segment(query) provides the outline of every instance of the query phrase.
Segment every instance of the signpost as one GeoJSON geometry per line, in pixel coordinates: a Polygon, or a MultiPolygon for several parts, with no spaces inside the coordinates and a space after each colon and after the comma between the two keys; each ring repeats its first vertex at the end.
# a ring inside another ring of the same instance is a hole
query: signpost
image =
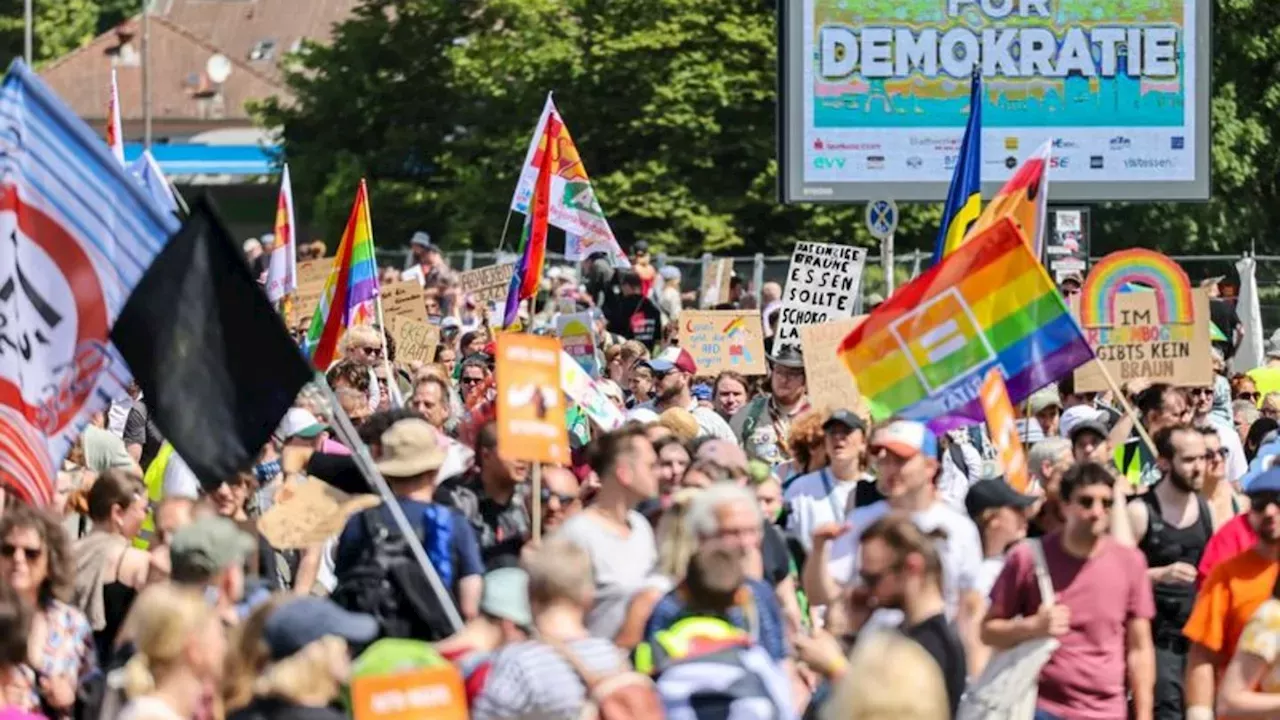
{"type": "Polygon", "coordinates": [[[881,241],[881,255],[885,278],[886,298],[894,293],[895,288],[894,265],[894,236],[899,219],[898,207],[892,199],[878,199],[868,203],[866,207],[866,225],[871,235],[881,241]]]}

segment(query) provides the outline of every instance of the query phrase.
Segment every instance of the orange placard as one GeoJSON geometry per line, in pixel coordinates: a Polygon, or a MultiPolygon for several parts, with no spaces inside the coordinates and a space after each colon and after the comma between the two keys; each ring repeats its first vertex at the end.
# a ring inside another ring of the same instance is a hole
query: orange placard
{"type": "Polygon", "coordinates": [[[999,461],[1008,484],[1020,492],[1027,492],[1030,483],[1027,462],[1016,426],[1014,411],[1000,367],[996,366],[989,370],[984,379],[980,392],[980,396],[991,438],[997,449],[999,461]]]}
{"type": "Polygon", "coordinates": [[[353,680],[351,687],[351,698],[354,720],[417,720],[430,717],[434,720],[465,720],[469,717],[464,689],[459,672],[451,664],[390,674],[359,677],[353,680]]]}
{"type": "Polygon", "coordinates": [[[506,459],[565,464],[571,462],[565,418],[565,400],[560,384],[560,368],[561,347],[558,338],[517,333],[500,333],[496,340],[497,417],[499,454],[506,459]]]}

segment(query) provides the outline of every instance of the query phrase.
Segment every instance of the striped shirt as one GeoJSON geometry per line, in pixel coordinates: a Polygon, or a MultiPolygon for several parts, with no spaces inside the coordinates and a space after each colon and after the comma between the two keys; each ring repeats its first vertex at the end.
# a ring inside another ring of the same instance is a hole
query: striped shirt
{"type": "MultiPolygon", "coordinates": [[[[503,648],[494,657],[485,687],[475,702],[471,716],[472,720],[504,719],[521,720],[575,720],[580,714],[585,701],[585,685],[571,666],[551,646],[538,642],[523,642],[503,648]]],[[[609,641],[598,638],[587,638],[568,643],[568,648],[585,668],[604,677],[631,669],[620,650],[609,641]]]]}

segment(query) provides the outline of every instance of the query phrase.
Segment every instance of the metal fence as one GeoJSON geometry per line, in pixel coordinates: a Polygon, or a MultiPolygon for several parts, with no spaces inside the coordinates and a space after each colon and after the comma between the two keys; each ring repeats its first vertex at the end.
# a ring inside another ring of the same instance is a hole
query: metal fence
{"type": "MultiPolygon", "coordinates": [[[[1267,336],[1280,325],[1280,256],[1255,255],[1263,324],[1267,336]]],[[[758,254],[751,256],[731,256],[735,275],[746,279],[751,292],[758,293],[763,284],[770,281],[784,284],[791,256],[758,254]]],[[[1216,255],[1173,255],[1173,259],[1185,269],[1194,284],[1211,277],[1223,277],[1225,285],[1239,287],[1239,278],[1236,264],[1242,256],[1216,255]]],[[[705,254],[700,257],[688,257],[656,255],[653,263],[658,267],[672,265],[680,269],[682,289],[696,292],[715,255],[705,254]]],[[[929,267],[930,253],[914,251],[894,254],[895,287],[899,287],[929,267]]],[[[473,252],[469,251],[446,253],[450,266],[461,271],[517,259],[513,253],[473,252]]],[[[886,296],[883,267],[879,255],[868,255],[861,290],[864,299],[873,292],[886,296]]],[[[404,267],[411,261],[407,250],[388,251],[378,250],[378,262],[382,266],[404,267]]],[[[571,266],[576,263],[565,260],[562,254],[549,253],[547,259],[550,266],[571,266]]],[[[1095,257],[1090,260],[1096,262],[1102,258],[1095,257]]]]}

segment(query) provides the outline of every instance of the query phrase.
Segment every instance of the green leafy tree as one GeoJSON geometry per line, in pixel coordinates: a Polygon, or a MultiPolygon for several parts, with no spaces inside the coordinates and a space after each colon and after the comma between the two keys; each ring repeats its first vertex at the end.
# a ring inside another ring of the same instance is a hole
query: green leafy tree
{"type": "MultiPolygon", "coordinates": [[[[37,63],[59,57],[87,43],[95,36],[101,4],[96,0],[33,0],[34,27],[33,32],[33,60],[37,63]]],[[[23,0],[0,0],[0,57],[7,66],[12,59],[22,57],[24,50],[24,32],[25,24],[23,0]]]]}

